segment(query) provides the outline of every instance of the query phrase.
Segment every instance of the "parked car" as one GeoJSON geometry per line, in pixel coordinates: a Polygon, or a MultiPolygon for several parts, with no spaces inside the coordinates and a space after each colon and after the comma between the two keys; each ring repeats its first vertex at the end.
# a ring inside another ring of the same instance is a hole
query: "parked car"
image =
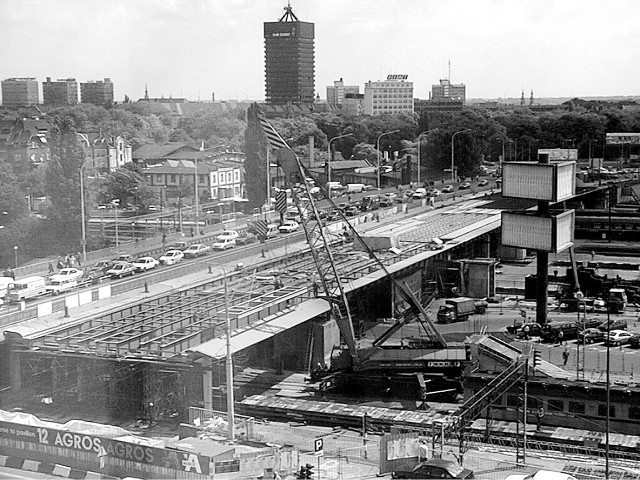
{"type": "Polygon", "coordinates": [[[136,272],[141,272],[149,270],[155,268],[159,265],[159,261],[152,257],[147,256],[145,257],[141,257],[133,261],[132,263],[136,272]]]}
{"type": "Polygon", "coordinates": [[[129,262],[129,263],[133,262],[134,258],[134,256],[123,252],[124,253],[120,253],[114,260],[114,263],[119,262],[129,262]]]}
{"type": "Polygon", "coordinates": [[[113,265],[111,269],[106,272],[110,277],[115,278],[122,278],[125,276],[133,275],[135,272],[135,268],[132,263],[126,262],[118,262],[113,265]]]}
{"type": "Polygon", "coordinates": [[[173,249],[167,251],[164,255],[159,258],[161,264],[169,265],[173,265],[180,261],[184,258],[184,253],[180,250],[173,249]]]}
{"type": "Polygon", "coordinates": [[[105,272],[111,268],[112,264],[110,264],[107,268],[103,269],[101,268],[97,268],[94,266],[87,270],[84,275],[84,279],[91,282],[91,284],[96,284],[100,283],[105,279],[110,277],[105,272]]]}
{"type": "Polygon", "coordinates": [[[474,474],[472,470],[462,467],[454,461],[434,458],[429,460],[416,463],[408,463],[396,469],[392,472],[392,478],[397,479],[469,479],[474,478],[474,474]]]}
{"type": "Polygon", "coordinates": [[[435,196],[433,197],[439,196],[443,193],[439,190],[435,188],[430,191],[429,196],[435,196]]]}
{"type": "Polygon", "coordinates": [[[597,328],[588,328],[578,333],[578,342],[592,343],[596,342],[603,341],[605,337],[605,333],[597,328]]]}
{"type": "Polygon", "coordinates": [[[292,220],[285,220],[281,226],[280,224],[279,231],[281,233],[291,233],[297,231],[299,227],[299,225],[296,221],[292,220]]]}
{"type": "Polygon", "coordinates": [[[628,326],[627,321],[622,318],[613,318],[615,319],[604,320],[597,328],[603,332],[605,332],[608,330],[612,331],[615,330],[626,330],[628,326]]]}
{"type": "Polygon", "coordinates": [[[232,230],[226,230],[220,234],[216,236],[216,241],[219,241],[227,239],[228,240],[234,240],[238,238],[240,234],[236,231],[232,230]]]}
{"type": "Polygon", "coordinates": [[[460,184],[458,188],[460,190],[470,189],[472,185],[468,182],[463,182],[465,183],[460,184]]]}
{"type": "Polygon", "coordinates": [[[416,188],[412,196],[414,197],[412,198],[419,200],[427,197],[427,190],[424,188],[416,188]]]}
{"type": "Polygon", "coordinates": [[[92,270],[100,270],[103,272],[105,272],[111,268],[113,264],[113,262],[109,260],[103,260],[97,262],[90,268],[90,272],[92,270]]]}
{"type": "Polygon", "coordinates": [[[211,245],[212,249],[217,250],[224,250],[235,247],[236,243],[236,240],[232,238],[226,237],[221,237],[223,238],[218,238],[218,240],[211,245]]]}
{"type": "Polygon", "coordinates": [[[610,334],[605,336],[605,343],[612,346],[616,346],[628,343],[633,334],[624,330],[614,330],[609,333],[610,334]]]}
{"type": "Polygon", "coordinates": [[[478,187],[483,187],[488,185],[489,183],[490,182],[486,179],[481,179],[478,183],[478,187]]]}
{"type": "Polygon", "coordinates": [[[58,279],[60,280],[51,281],[50,284],[46,285],[46,290],[55,296],[70,290],[72,290],[78,286],[78,281],[74,279],[58,279]]]}
{"type": "Polygon", "coordinates": [[[257,241],[257,236],[253,233],[247,232],[242,234],[237,238],[235,240],[237,245],[246,245],[257,241]]]}
{"type": "Polygon", "coordinates": [[[356,216],[360,213],[360,209],[354,205],[350,205],[344,210],[344,214],[347,216],[356,216]]]}
{"type": "Polygon", "coordinates": [[[442,193],[452,193],[454,192],[454,188],[453,185],[445,185],[442,189],[442,193]]]}
{"type": "Polygon", "coordinates": [[[49,278],[50,282],[56,282],[62,280],[77,280],[83,277],[84,273],[82,270],[75,268],[70,267],[61,269],[58,273],[54,274],[49,278]]]}
{"type": "Polygon", "coordinates": [[[629,339],[628,344],[629,342],[630,347],[635,348],[640,348],[640,334],[635,334],[629,339]]]}
{"type": "Polygon", "coordinates": [[[182,251],[188,248],[189,244],[187,242],[181,241],[177,241],[172,243],[167,247],[170,250],[178,250],[182,251]]]}
{"type": "Polygon", "coordinates": [[[208,245],[200,244],[193,244],[183,251],[183,253],[185,258],[196,258],[202,256],[208,255],[211,249],[208,245]]]}

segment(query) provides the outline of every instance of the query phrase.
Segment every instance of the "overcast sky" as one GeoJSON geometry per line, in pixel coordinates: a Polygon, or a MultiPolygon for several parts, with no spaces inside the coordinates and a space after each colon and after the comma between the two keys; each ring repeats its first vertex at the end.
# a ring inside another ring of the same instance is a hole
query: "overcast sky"
{"type": "MultiPolygon", "coordinates": [[[[365,81],[384,79],[389,73],[407,74],[414,83],[414,97],[427,98],[431,85],[448,76],[448,62],[451,62],[451,82],[467,84],[467,98],[519,97],[523,89],[528,99],[531,90],[538,97],[578,97],[640,94],[640,9],[636,0],[290,0],[298,20],[315,23],[316,92],[326,99],[326,87],[342,77],[347,85],[359,85],[363,93],[365,81]]],[[[116,101],[121,101],[126,93],[133,101],[143,96],[146,83],[151,97],[185,97],[192,100],[210,100],[213,91],[217,99],[264,100],[264,55],[263,22],[279,20],[287,0],[0,0],[0,78],[31,76],[42,82],[49,76],[55,78],[75,77],[79,82],[110,77],[114,83],[116,101]]]]}

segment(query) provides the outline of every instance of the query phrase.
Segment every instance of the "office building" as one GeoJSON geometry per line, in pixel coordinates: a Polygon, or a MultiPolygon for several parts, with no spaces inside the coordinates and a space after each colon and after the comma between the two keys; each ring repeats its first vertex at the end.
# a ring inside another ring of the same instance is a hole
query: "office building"
{"type": "Polygon", "coordinates": [[[73,105],[78,103],[78,84],[75,78],[59,79],[56,81],[52,81],[51,77],[47,77],[46,82],[43,82],[43,103],[46,105],[73,105]]]}
{"type": "Polygon", "coordinates": [[[10,78],[1,82],[2,94],[2,106],[11,108],[29,106],[39,104],[38,84],[35,78],[10,78]]]}
{"type": "Polygon", "coordinates": [[[414,109],[413,88],[413,82],[407,81],[408,75],[389,74],[386,80],[374,82],[370,81],[365,83],[364,102],[364,115],[394,114],[405,113],[413,113],[414,109]]]}
{"type": "Polygon", "coordinates": [[[359,95],[359,86],[345,86],[342,77],[339,81],[334,81],[334,86],[326,86],[327,92],[327,104],[332,105],[342,105],[344,100],[349,94],[354,95],[359,95]]]}
{"type": "Polygon", "coordinates": [[[465,84],[452,84],[449,79],[441,79],[439,85],[432,85],[432,90],[430,95],[430,99],[435,101],[446,98],[447,99],[460,101],[464,104],[466,97],[466,88],[465,84]]]}
{"type": "Polygon", "coordinates": [[[114,97],[114,89],[113,84],[109,78],[105,78],[104,81],[88,81],[81,84],[81,103],[89,103],[97,105],[109,105],[113,103],[114,97]]]}
{"type": "Polygon", "coordinates": [[[284,14],[278,22],[264,22],[265,53],[265,72],[266,104],[309,104],[314,102],[315,93],[314,29],[314,23],[300,22],[293,12],[291,6],[286,6],[284,14]]]}

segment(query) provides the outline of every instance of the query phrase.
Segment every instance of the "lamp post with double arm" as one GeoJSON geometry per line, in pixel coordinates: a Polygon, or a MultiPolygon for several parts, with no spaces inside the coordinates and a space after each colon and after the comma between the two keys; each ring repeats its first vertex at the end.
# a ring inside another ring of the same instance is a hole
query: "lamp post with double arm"
{"type": "Polygon", "coordinates": [[[421,133],[418,135],[417,140],[418,145],[417,148],[417,180],[418,186],[420,186],[421,178],[421,140],[423,136],[427,136],[428,134],[439,130],[440,129],[436,128],[421,133]]]}
{"type": "Polygon", "coordinates": [[[377,188],[380,189],[381,187],[381,183],[380,160],[380,139],[384,136],[399,132],[401,130],[397,129],[395,130],[381,133],[377,138],[377,143],[376,141],[377,149],[377,188]]]}
{"type": "Polygon", "coordinates": [[[451,177],[452,183],[455,183],[456,177],[455,169],[455,165],[454,144],[455,146],[454,140],[456,135],[466,132],[470,131],[470,129],[464,129],[453,133],[451,140],[451,177]]]}

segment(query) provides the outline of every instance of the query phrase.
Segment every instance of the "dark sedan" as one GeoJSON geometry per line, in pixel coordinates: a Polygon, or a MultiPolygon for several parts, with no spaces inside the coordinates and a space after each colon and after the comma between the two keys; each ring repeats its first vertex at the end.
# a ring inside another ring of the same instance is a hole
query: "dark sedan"
{"type": "Polygon", "coordinates": [[[474,478],[473,471],[465,468],[450,460],[438,459],[435,458],[430,460],[417,463],[407,464],[397,469],[392,472],[392,478],[401,479],[469,479],[474,478]]]}

